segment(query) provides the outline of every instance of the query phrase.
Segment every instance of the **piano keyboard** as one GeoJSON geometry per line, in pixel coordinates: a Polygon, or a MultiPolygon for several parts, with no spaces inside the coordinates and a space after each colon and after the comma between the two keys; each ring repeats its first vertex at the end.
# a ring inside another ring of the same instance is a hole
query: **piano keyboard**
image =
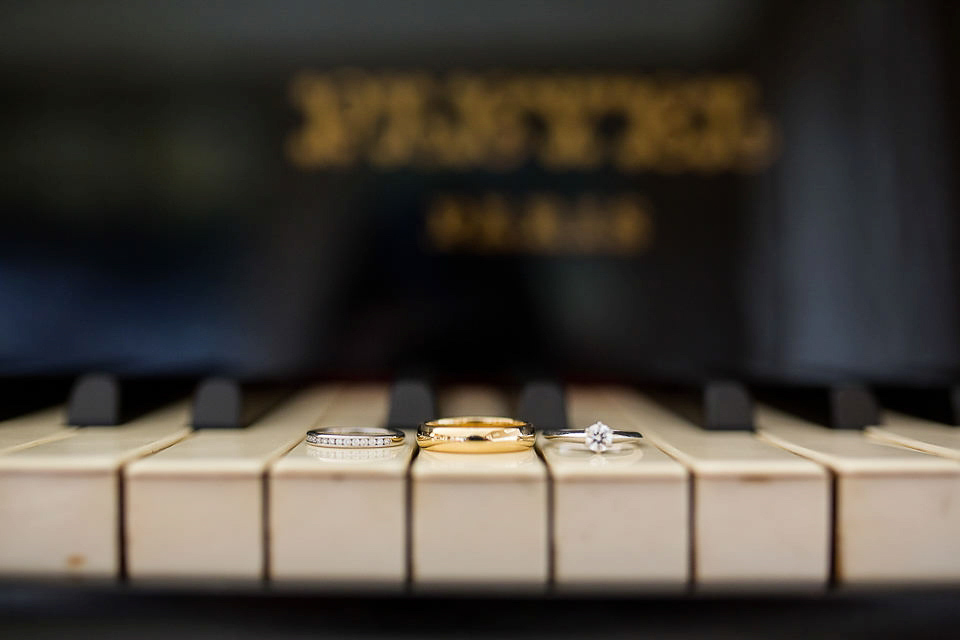
{"type": "Polygon", "coordinates": [[[137,582],[209,579],[423,590],[480,589],[668,591],[724,589],[824,589],[831,586],[960,583],[960,428],[890,410],[863,428],[838,429],[771,405],[759,404],[752,418],[681,410],[668,398],[624,387],[530,385],[519,394],[495,387],[460,386],[432,390],[423,384],[319,384],[264,404],[228,381],[167,405],[129,416],[99,406],[119,407],[120,385],[98,384],[80,394],[85,416],[120,424],[73,426],[69,403],[0,421],[0,577],[106,578],[137,582]],[[467,454],[416,450],[415,423],[437,416],[492,415],[519,416],[542,428],[582,427],[597,420],[645,435],[640,445],[595,455],[579,445],[538,440],[536,449],[513,453],[467,454]],[[404,445],[386,449],[325,449],[304,444],[306,430],[325,426],[393,426],[407,431],[404,445]]]}

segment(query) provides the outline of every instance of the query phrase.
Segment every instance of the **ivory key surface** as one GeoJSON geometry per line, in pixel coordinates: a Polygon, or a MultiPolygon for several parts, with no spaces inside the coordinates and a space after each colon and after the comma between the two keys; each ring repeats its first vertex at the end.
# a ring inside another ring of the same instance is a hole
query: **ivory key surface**
{"type": "Polygon", "coordinates": [[[188,435],[189,404],[184,401],[146,415],[125,425],[76,429],[64,437],[0,455],[0,572],[9,573],[80,577],[114,577],[119,574],[121,553],[121,518],[120,469],[127,463],[165,448],[188,435]]]}
{"type": "MultiPolygon", "coordinates": [[[[602,453],[594,453],[582,445],[541,440],[538,444],[549,469],[552,483],[554,579],[560,590],[603,589],[675,589],[685,586],[689,580],[689,478],[686,468],[646,441],[602,453]]],[[[571,428],[582,428],[600,419],[612,427],[628,422],[619,404],[600,391],[582,387],[573,387],[567,390],[568,415],[571,428]]]]}
{"type": "Polygon", "coordinates": [[[296,445],[320,418],[337,393],[335,388],[319,386],[302,391],[248,427],[239,429],[210,429],[196,432],[176,445],[127,467],[124,478],[126,491],[127,571],[130,579],[207,578],[258,579],[265,576],[265,541],[264,478],[269,465],[296,445]]]}
{"type": "Polygon", "coordinates": [[[867,434],[876,440],[951,459],[960,460],[960,427],[938,423],[893,411],[885,411],[882,416],[881,425],[867,428],[867,434]]]}
{"type": "MultiPolygon", "coordinates": [[[[341,449],[312,446],[302,443],[272,464],[269,475],[269,573],[272,580],[322,582],[368,586],[402,586],[407,579],[407,473],[416,445],[413,433],[408,433],[403,444],[391,447],[360,449],[341,449]]],[[[386,386],[359,386],[343,390],[315,426],[371,427],[384,426],[390,393],[386,386]]]]}
{"type": "Polygon", "coordinates": [[[0,454],[7,453],[20,449],[67,437],[73,434],[75,430],[65,424],[66,409],[63,405],[29,413],[0,422],[0,454]]]}
{"type": "Polygon", "coordinates": [[[618,400],[631,422],[625,427],[640,431],[663,451],[687,467],[693,477],[692,512],[693,576],[696,587],[741,587],[790,588],[825,585],[829,575],[830,547],[830,489],[828,473],[820,465],[761,441],[748,431],[710,431],[702,429],[645,396],[628,390],[613,390],[610,395],[618,400]]]}
{"type": "Polygon", "coordinates": [[[960,463],[890,444],[885,444],[858,431],[830,430],[762,405],[757,412],[757,424],[763,439],[829,467],[835,476],[835,503],[834,562],[836,579],[843,584],[877,584],[951,581],[960,578],[960,463]]]}
{"type": "MultiPolygon", "coordinates": [[[[414,587],[427,589],[487,586],[502,589],[543,589],[547,583],[549,566],[548,539],[548,493],[546,467],[533,449],[524,451],[501,453],[452,453],[420,451],[411,468],[411,570],[414,587]]],[[[470,415],[509,415],[509,402],[494,390],[480,387],[450,389],[440,397],[441,416],[470,415]]]]}

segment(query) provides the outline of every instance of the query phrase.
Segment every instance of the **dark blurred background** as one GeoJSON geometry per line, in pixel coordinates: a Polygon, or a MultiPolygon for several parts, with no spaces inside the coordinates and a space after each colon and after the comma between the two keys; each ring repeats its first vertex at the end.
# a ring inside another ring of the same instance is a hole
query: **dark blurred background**
{"type": "Polygon", "coordinates": [[[0,375],[69,374],[96,368],[143,375],[227,373],[248,377],[322,376],[385,377],[412,371],[473,378],[547,374],[571,378],[688,380],[718,375],[821,381],[855,377],[923,383],[955,379],[960,365],[958,302],[960,239],[956,203],[958,8],[951,2],[702,0],[489,3],[256,0],[229,3],[4,1],[0,36],[0,375]]]}

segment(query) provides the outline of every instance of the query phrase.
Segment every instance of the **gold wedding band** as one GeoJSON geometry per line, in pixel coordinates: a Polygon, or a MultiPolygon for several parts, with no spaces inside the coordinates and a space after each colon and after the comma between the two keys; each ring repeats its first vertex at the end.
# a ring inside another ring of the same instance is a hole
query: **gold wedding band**
{"type": "Polygon", "coordinates": [[[434,420],[423,423],[418,429],[417,442],[421,448],[433,451],[464,453],[498,453],[524,450],[533,447],[535,440],[534,427],[527,422],[503,417],[465,416],[434,420]]]}

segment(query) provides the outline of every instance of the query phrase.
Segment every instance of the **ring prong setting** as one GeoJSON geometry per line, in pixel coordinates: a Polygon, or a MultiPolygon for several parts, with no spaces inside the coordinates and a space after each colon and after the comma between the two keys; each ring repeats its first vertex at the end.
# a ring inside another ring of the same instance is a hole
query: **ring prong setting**
{"type": "Polygon", "coordinates": [[[612,446],[613,442],[614,431],[607,425],[600,421],[598,421],[584,429],[584,444],[592,451],[598,453],[602,453],[612,446]]]}

